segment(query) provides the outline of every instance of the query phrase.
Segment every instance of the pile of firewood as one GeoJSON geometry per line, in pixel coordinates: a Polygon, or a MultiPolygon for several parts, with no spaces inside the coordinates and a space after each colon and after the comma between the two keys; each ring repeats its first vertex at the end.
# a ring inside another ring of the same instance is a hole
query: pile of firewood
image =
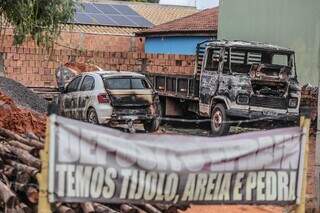
{"type": "Polygon", "coordinates": [[[43,140],[32,135],[25,136],[19,135],[13,132],[3,128],[0,128],[0,201],[1,199],[0,207],[0,211],[25,212],[34,212],[36,209],[38,201],[38,186],[36,176],[41,166],[41,162],[39,158],[39,150],[43,148],[43,140]]]}
{"type": "MultiPolygon", "coordinates": [[[[6,129],[0,127],[0,212],[37,212],[39,189],[36,176],[39,172],[41,168],[41,161],[39,155],[39,151],[44,148],[44,142],[43,138],[38,138],[32,134],[26,135],[20,135],[6,129]]],[[[112,213],[119,212],[130,213],[134,212],[141,213],[160,213],[162,212],[175,213],[179,210],[186,210],[188,205],[177,206],[144,204],[140,205],[122,204],[113,204],[87,203],[80,204],[70,203],[58,203],[54,206],[53,204],[54,212],[60,212],[64,213],[69,212],[82,212],[86,213],[91,212],[99,212],[112,213]]]]}

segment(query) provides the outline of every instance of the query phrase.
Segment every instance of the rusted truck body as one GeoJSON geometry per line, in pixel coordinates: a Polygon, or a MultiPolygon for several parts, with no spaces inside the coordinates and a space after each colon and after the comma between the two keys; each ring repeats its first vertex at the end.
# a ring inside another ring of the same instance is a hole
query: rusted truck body
{"type": "Polygon", "coordinates": [[[295,121],[299,115],[299,107],[301,95],[301,89],[298,83],[295,62],[295,55],[294,51],[289,49],[272,45],[255,42],[233,41],[207,41],[197,45],[194,74],[189,76],[168,75],[149,73],[145,73],[153,84],[155,89],[159,93],[162,109],[162,116],[179,116],[186,117],[192,114],[198,116],[199,119],[211,119],[211,130],[214,135],[221,135],[226,134],[229,130],[230,126],[240,120],[272,120],[295,121]]]}

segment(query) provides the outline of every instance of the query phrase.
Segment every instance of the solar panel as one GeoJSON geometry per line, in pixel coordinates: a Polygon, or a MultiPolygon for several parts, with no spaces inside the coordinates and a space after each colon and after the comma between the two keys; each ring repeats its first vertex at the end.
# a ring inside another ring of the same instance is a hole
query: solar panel
{"type": "Polygon", "coordinates": [[[102,13],[93,5],[95,4],[89,3],[82,3],[82,4],[84,8],[84,12],[87,13],[99,13],[97,14],[102,13]]]}
{"type": "Polygon", "coordinates": [[[108,17],[109,17],[113,20],[119,25],[117,26],[130,26],[137,27],[138,25],[132,22],[127,18],[125,16],[113,15],[108,15],[108,17]]]}
{"type": "Polygon", "coordinates": [[[112,7],[116,9],[118,11],[123,15],[132,15],[139,16],[139,14],[134,11],[134,10],[129,7],[125,5],[112,5],[112,7]]]}
{"type": "Polygon", "coordinates": [[[117,23],[103,14],[90,14],[89,16],[97,23],[95,24],[102,25],[109,25],[116,26],[117,24],[117,23]]]}
{"type": "Polygon", "coordinates": [[[103,4],[87,3],[84,3],[76,5],[76,12],[73,19],[68,22],[70,23],[91,25],[114,26],[139,27],[149,27],[154,26],[150,22],[143,17],[136,13],[133,9],[126,5],[103,4]]]}
{"type": "Polygon", "coordinates": [[[83,13],[75,13],[75,17],[74,18],[76,22],[76,23],[87,24],[95,24],[94,22],[87,14],[83,13]]]}
{"type": "Polygon", "coordinates": [[[127,17],[131,19],[130,20],[137,24],[140,27],[151,27],[154,25],[148,21],[144,18],[139,16],[129,16],[131,17],[127,17]]]}
{"type": "Polygon", "coordinates": [[[96,8],[100,10],[102,13],[107,14],[120,14],[120,12],[118,11],[110,5],[104,4],[95,4],[96,8]]]}

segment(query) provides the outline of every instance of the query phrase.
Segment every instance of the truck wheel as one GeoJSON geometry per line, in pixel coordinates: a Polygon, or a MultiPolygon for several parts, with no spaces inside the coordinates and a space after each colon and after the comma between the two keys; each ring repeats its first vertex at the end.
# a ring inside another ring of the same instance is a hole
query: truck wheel
{"type": "Polygon", "coordinates": [[[88,111],[87,118],[88,122],[94,124],[99,124],[98,117],[96,112],[94,108],[90,108],[88,111]]]}
{"type": "Polygon", "coordinates": [[[226,114],[226,110],[225,106],[221,104],[217,104],[213,109],[211,115],[211,130],[213,135],[216,136],[220,136],[224,135],[228,133],[230,128],[230,124],[225,122],[228,122],[228,118],[226,114]]]}
{"type": "Polygon", "coordinates": [[[159,118],[157,118],[150,120],[146,121],[143,123],[145,131],[148,132],[152,133],[153,132],[157,131],[158,130],[160,125],[160,121],[159,118]]]}

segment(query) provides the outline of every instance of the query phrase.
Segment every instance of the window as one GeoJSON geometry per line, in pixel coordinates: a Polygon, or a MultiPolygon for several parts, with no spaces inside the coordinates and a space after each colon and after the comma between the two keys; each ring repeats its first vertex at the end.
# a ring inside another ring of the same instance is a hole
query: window
{"type": "Polygon", "coordinates": [[[105,87],[112,90],[122,90],[139,89],[150,89],[150,86],[145,79],[141,78],[106,78],[102,79],[104,80],[105,87]]]}
{"type": "Polygon", "coordinates": [[[212,48],[208,50],[207,60],[206,64],[205,69],[209,71],[218,71],[219,64],[220,52],[220,48],[212,48]]]}
{"type": "Polygon", "coordinates": [[[132,89],[148,89],[150,88],[147,82],[143,79],[131,79],[132,89]]]}
{"type": "Polygon", "coordinates": [[[272,64],[284,66],[288,66],[289,64],[288,65],[289,60],[288,59],[288,55],[286,55],[274,54],[272,58],[272,64]]]}
{"type": "Polygon", "coordinates": [[[79,84],[82,78],[82,76],[79,76],[77,77],[70,82],[67,87],[66,91],[67,93],[74,92],[78,90],[79,84]]]}
{"type": "Polygon", "coordinates": [[[82,83],[80,90],[83,91],[89,91],[94,89],[95,83],[94,78],[91,76],[85,76],[85,77],[82,83]]]}

